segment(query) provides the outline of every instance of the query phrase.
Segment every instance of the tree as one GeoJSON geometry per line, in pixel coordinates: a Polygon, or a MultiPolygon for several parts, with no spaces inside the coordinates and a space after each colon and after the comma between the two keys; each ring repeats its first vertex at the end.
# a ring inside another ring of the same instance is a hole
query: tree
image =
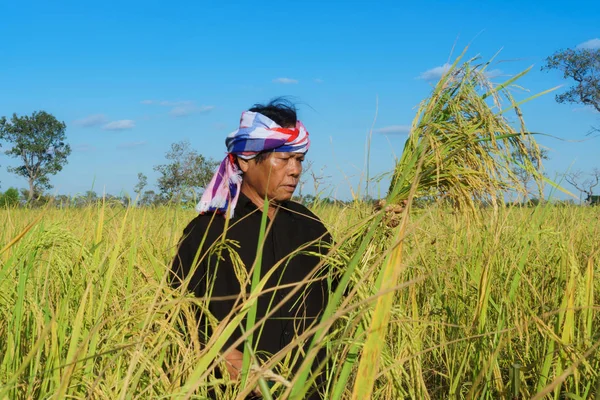
{"type": "MultiPolygon", "coordinates": [[[[540,149],[537,145],[530,144],[525,146],[527,150],[523,151],[518,151],[516,150],[512,152],[512,156],[515,163],[512,170],[520,182],[525,192],[525,198],[528,198],[530,193],[529,186],[534,177],[534,171],[528,169],[523,166],[530,165],[539,171],[542,166],[542,161],[549,160],[548,150],[544,149],[540,149]]],[[[540,192],[538,197],[543,198],[543,193],[541,193],[541,187],[539,187],[540,192]]]]}
{"type": "Polygon", "coordinates": [[[0,137],[13,146],[4,153],[20,160],[23,164],[16,167],[9,167],[8,171],[27,178],[29,186],[27,200],[31,201],[35,194],[39,194],[52,187],[49,182],[49,176],[59,172],[67,162],[67,158],[71,152],[70,146],[65,143],[66,137],[65,133],[66,127],[65,122],[60,122],[52,115],[44,111],[35,112],[30,116],[18,117],[15,113],[9,122],[4,116],[0,120],[0,137]]]}
{"type": "Polygon", "coordinates": [[[62,194],[54,196],[54,200],[56,207],[60,208],[64,208],[70,206],[72,202],[71,198],[69,196],[62,194]]]}
{"type": "Polygon", "coordinates": [[[208,159],[191,148],[189,141],[185,140],[180,142],[171,144],[171,150],[166,153],[166,159],[170,161],[169,163],[155,166],[154,170],[160,173],[157,183],[160,193],[169,200],[174,200],[186,202],[196,197],[199,190],[207,186],[211,178],[218,163],[212,159],[208,159]]]}
{"type": "Polygon", "coordinates": [[[139,201],[139,205],[142,206],[147,206],[158,205],[160,201],[160,199],[153,190],[149,190],[144,192],[139,201]]]}
{"type": "Polygon", "coordinates": [[[556,101],[560,103],[576,103],[593,107],[596,111],[600,112],[600,49],[565,49],[557,52],[546,59],[546,63],[541,70],[550,70],[555,69],[563,73],[563,78],[575,80],[575,85],[569,88],[567,92],[556,95],[556,101]]]}
{"type": "Polygon", "coordinates": [[[592,172],[588,174],[589,178],[584,179],[585,174],[582,171],[578,171],[565,175],[565,180],[577,189],[580,193],[580,199],[581,201],[581,196],[584,192],[586,195],[586,201],[592,198],[593,194],[593,188],[597,186],[600,182],[600,169],[594,168],[592,172]]]}
{"type": "Polygon", "coordinates": [[[139,197],[144,189],[147,185],[147,178],[142,172],[138,173],[138,183],[134,186],[134,191],[138,196],[139,197]]]}
{"type": "Polygon", "coordinates": [[[124,194],[119,197],[120,204],[124,207],[128,208],[132,204],[133,200],[128,194],[124,194]]]}
{"type": "Polygon", "coordinates": [[[0,194],[0,207],[13,207],[19,204],[19,191],[15,188],[10,187],[12,188],[7,189],[4,194],[0,194]]]}
{"type": "Polygon", "coordinates": [[[97,193],[96,192],[92,190],[87,190],[89,191],[86,191],[83,197],[84,204],[88,205],[92,205],[98,202],[99,198],[97,193]]]}

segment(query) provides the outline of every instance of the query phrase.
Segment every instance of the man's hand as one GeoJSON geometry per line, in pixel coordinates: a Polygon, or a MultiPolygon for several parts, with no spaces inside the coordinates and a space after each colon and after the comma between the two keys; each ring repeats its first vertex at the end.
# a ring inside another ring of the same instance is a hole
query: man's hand
{"type": "Polygon", "coordinates": [[[225,353],[224,357],[227,370],[232,380],[237,381],[239,378],[240,373],[242,369],[243,361],[243,353],[236,349],[232,349],[226,353],[225,353]]]}
{"type": "MultiPolygon", "coordinates": [[[[231,379],[235,381],[239,380],[243,364],[243,353],[236,349],[233,349],[224,354],[225,363],[227,370],[231,379]]],[[[262,394],[258,386],[253,390],[254,394],[262,398],[262,394]]]]}

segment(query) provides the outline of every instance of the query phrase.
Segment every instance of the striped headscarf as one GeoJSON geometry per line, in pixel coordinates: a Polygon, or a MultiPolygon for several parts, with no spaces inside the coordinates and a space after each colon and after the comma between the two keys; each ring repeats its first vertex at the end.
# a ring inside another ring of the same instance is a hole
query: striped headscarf
{"type": "Polygon", "coordinates": [[[235,161],[235,156],[248,160],[253,158],[259,153],[265,151],[307,153],[310,144],[309,135],[302,123],[298,120],[295,128],[283,128],[269,118],[257,112],[246,111],[242,113],[239,128],[226,137],[227,154],[205,190],[200,201],[196,207],[197,212],[204,213],[213,211],[225,215],[229,209],[229,217],[233,217],[234,210],[239,196],[242,180],[242,173],[235,161]]]}

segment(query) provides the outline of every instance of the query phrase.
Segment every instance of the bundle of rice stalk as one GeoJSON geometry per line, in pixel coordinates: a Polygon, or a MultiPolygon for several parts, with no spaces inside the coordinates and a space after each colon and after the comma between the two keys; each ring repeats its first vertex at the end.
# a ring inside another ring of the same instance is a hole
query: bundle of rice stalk
{"type": "Polygon", "coordinates": [[[529,69],[513,77],[503,84],[495,85],[489,79],[486,70],[490,63],[476,64],[476,58],[460,64],[463,52],[436,85],[431,96],[420,104],[401,157],[396,166],[390,186],[388,202],[397,203],[408,198],[411,187],[415,189],[415,195],[425,195],[442,196],[447,199],[456,207],[473,209],[477,200],[495,203],[509,191],[525,194],[525,189],[514,172],[515,167],[523,168],[540,184],[540,150],[525,126],[519,105],[549,91],[536,95],[517,103],[509,91],[515,81],[527,73],[529,69]],[[512,124],[504,115],[513,110],[516,119],[512,124]],[[508,102],[508,108],[503,108],[502,102],[508,102]]]}
{"type": "MultiPolygon", "coordinates": [[[[510,86],[528,71],[518,74],[501,85],[494,85],[485,74],[490,63],[476,64],[476,58],[460,64],[464,51],[436,85],[431,96],[420,105],[402,155],[396,166],[387,199],[388,205],[409,200],[397,233],[397,245],[387,257],[379,273],[373,292],[377,299],[361,355],[352,395],[353,400],[371,398],[383,348],[386,344],[387,327],[394,298],[394,291],[404,268],[402,261],[402,239],[406,232],[408,212],[412,200],[415,196],[424,195],[442,196],[457,208],[466,208],[474,211],[478,200],[497,205],[510,190],[523,193],[525,189],[520,183],[513,169],[517,165],[539,181],[542,176],[536,168],[540,163],[540,150],[525,126],[519,105],[542,94],[538,94],[518,103],[514,99],[509,91],[510,86]],[[504,115],[511,110],[515,111],[517,128],[510,123],[504,115]],[[502,101],[508,101],[509,107],[502,108],[502,101]]],[[[341,376],[348,377],[350,366],[345,364],[341,376]]]]}

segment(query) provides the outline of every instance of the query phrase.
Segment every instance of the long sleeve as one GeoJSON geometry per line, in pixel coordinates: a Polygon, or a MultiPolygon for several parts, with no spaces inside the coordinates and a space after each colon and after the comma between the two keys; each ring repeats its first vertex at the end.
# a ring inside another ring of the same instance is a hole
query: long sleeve
{"type": "Polygon", "coordinates": [[[171,266],[171,278],[170,282],[172,287],[179,288],[185,279],[192,274],[187,290],[194,292],[197,297],[202,297],[205,293],[205,289],[202,281],[206,274],[206,263],[203,259],[202,249],[200,247],[205,232],[200,221],[197,217],[184,229],[183,235],[179,243],[178,250],[171,266]],[[196,260],[196,264],[194,266],[194,260],[196,260]]]}
{"type": "MultiPolygon", "coordinates": [[[[211,246],[220,236],[224,228],[222,220],[213,219],[209,215],[196,217],[185,229],[179,244],[178,251],[171,265],[171,286],[178,289],[185,280],[190,279],[186,290],[191,292],[197,297],[211,296],[205,303],[208,308],[197,307],[196,312],[199,328],[198,332],[201,342],[206,343],[211,334],[211,328],[204,310],[208,309],[211,314],[219,320],[223,319],[232,309],[235,300],[217,300],[212,297],[226,296],[239,293],[239,286],[235,287],[234,283],[231,278],[234,275],[230,257],[226,254],[221,254],[220,257],[210,253],[211,246]]],[[[226,343],[226,348],[241,336],[241,331],[237,328],[226,343]]]]}

